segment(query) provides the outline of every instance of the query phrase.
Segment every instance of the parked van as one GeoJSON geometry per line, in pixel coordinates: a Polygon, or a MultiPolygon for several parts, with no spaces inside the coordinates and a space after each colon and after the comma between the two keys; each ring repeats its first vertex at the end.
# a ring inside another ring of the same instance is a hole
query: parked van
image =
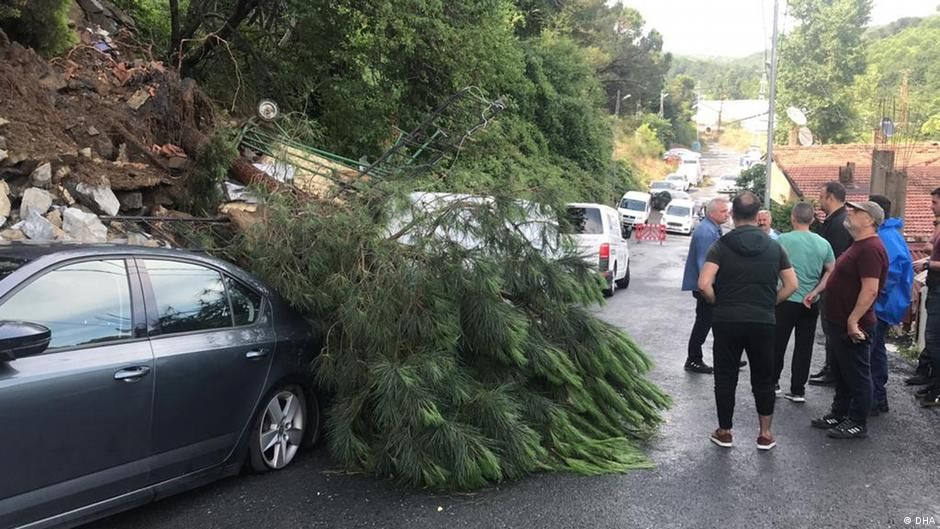
{"type": "Polygon", "coordinates": [[[621,216],[616,209],[601,204],[581,203],[572,203],[567,206],[568,219],[574,229],[572,235],[582,254],[589,263],[597,263],[599,272],[608,284],[604,291],[605,296],[612,296],[618,288],[624,289],[629,286],[630,277],[628,241],[623,237],[621,216]]]}
{"type": "Polygon", "coordinates": [[[696,158],[683,158],[682,162],[676,170],[676,173],[685,176],[690,185],[696,186],[700,184],[703,176],[700,160],[696,158]]]}
{"type": "Polygon", "coordinates": [[[651,198],[650,194],[636,191],[630,191],[624,194],[617,209],[622,216],[622,221],[623,225],[627,230],[627,235],[631,232],[634,225],[647,223],[651,210],[651,206],[650,202],[651,198]]]}
{"type": "Polygon", "coordinates": [[[696,207],[694,202],[690,200],[679,199],[670,201],[663,213],[662,223],[666,225],[666,232],[678,233],[688,235],[692,233],[697,219],[695,214],[696,207]]]}

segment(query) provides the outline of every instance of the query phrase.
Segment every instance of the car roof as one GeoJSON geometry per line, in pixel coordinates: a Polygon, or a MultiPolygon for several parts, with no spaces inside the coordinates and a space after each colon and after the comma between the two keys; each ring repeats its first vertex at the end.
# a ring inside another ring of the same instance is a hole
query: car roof
{"type": "Polygon", "coordinates": [[[602,204],[594,203],[568,203],[565,207],[572,208],[588,208],[607,209],[607,208],[614,209],[602,204]]]}
{"type": "Polygon", "coordinates": [[[636,191],[628,191],[623,195],[622,199],[627,198],[634,198],[646,200],[650,198],[650,194],[648,193],[636,191]]]}

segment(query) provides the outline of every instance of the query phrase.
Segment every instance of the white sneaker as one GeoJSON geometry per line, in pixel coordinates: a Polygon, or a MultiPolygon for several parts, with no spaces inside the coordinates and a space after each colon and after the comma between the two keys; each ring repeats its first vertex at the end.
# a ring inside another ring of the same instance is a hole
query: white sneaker
{"type": "Polygon", "coordinates": [[[795,394],[791,393],[784,394],[784,398],[792,402],[797,403],[805,403],[806,400],[804,395],[795,394]]]}

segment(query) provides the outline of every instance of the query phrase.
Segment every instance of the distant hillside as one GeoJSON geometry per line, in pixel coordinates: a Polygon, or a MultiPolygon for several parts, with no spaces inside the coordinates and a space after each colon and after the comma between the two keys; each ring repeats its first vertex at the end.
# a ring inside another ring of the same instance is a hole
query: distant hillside
{"type": "Polygon", "coordinates": [[[705,59],[677,56],[673,58],[672,68],[670,72],[670,77],[685,75],[693,78],[696,82],[698,89],[702,91],[703,97],[710,99],[752,99],[758,96],[761,78],[763,73],[764,55],[763,52],[746,57],[737,59],[718,58],[712,59],[705,59]]]}

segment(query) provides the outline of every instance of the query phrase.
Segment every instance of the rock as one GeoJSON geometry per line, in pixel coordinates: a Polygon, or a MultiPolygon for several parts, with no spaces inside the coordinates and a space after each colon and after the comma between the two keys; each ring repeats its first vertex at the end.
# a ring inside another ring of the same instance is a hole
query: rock
{"type": "Polygon", "coordinates": [[[30,181],[33,186],[44,188],[50,187],[52,182],[52,169],[51,164],[47,162],[40,165],[30,174],[30,181]]]}
{"type": "Polygon", "coordinates": [[[60,195],[68,206],[73,206],[76,202],[69,191],[63,186],[59,185],[57,189],[60,195]]]}
{"type": "Polygon", "coordinates": [[[118,146],[118,151],[115,160],[120,163],[125,163],[129,162],[127,154],[127,148],[126,144],[122,143],[118,146]]]}
{"type": "Polygon", "coordinates": [[[92,186],[84,183],[78,183],[74,189],[74,194],[78,200],[83,202],[89,207],[101,213],[111,216],[118,215],[120,208],[120,203],[111,188],[107,185],[92,186]]]}
{"type": "Polygon", "coordinates": [[[190,162],[188,158],[178,157],[170,157],[166,165],[172,170],[184,171],[188,169],[190,165],[190,162]]]}
{"type": "Polygon", "coordinates": [[[2,149],[0,149],[0,162],[2,162],[6,160],[9,156],[7,151],[2,149]]]}
{"type": "Polygon", "coordinates": [[[61,74],[51,73],[46,75],[39,80],[40,85],[52,91],[59,91],[68,87],[68,83],[61,74]]]}
{"type": "Polygon", "coordinates": [[[53,236],[55,240],[64,241],[62,240],[68,241],[73,240],[71,236],[67,235],[62,228],[53,226],[53,236]]]}
{"type": "Polygon", "coordinates": [[[0,117],[0,127],[4,126],[10,123],[7,119],[0,117]]]}
{"type": "Polygon", "coordinates": [[[79,150],[78,153],[81,156],[87,158],[91,158],[92,156],[92,149],[88,147],[79,150]]]}
{"type": "Polygon", "coordinates": [[[87,134],[92,137],[97,136],[101,133],[94,126],[90,126],[87,131],[87,134]]]}
{"type": "Polygon", "coordinates": [[[29,239],[39,241],[50,241],[55,239],[55,227],[46,219],[34,210],[31,210],[23,223],[22,231],[29,239]]]}
{"type": "Polygon", "coordinates": [[[10,241],[15,241],[22,240],[26,238],[25,234],[19,229],[8,229],[6,230],[0,231],[0,238],[10,241]]]}
{"type": "Polygon", "coordinates": [[[96,215],[84,212],[76,208],[67,208],[64,213],[63,218],[63,229],[66,235],[73,239],[84,243],[107,242],[108,238],[108,230],[96,215]]]}
{"type": "Polygon", "coordinates": [[[112,142],[107,136],[100,136],[95,143],[95,150],[102,159],[111,160],[116,157],[114,144],[112,142]]]}
{"type": "Polygon", "coordinates": [[[0,180],[0,220],[0,226],[2,226],[10,215],[12,207],[9,198],[9,194],[10,192],[8,184],[4,181],[0,180]]]}
{"type": "Polygon", "coordinates": [[[63,223],[62,215],[59,209],[54,208],[53,210],[46,215],[46,219],[50,221],[55,227],[60,228],[62,227],[63,223]]]}
{"type": "Polygon", "coordinates": [[[4,136],[0,136],[0,149],[6,149],[7,147],[7,138],[4,136]]]}
{"type": "Polygon", "coordinates": [[[71,170],[69,166],[62,166],[56,170],[54,177],[55,181],[60,181],[66,178],[71,175],[71,170]]]}
{"type": "Polygon", "coordinates": [[[127,101],[129,107],[136,111],[148,101],[150,97],[149,93],[145,89],[140,89],[131,96],[127,101]]]}
{"type": "Polygon", "coordinates": [[[44,215],[51,207],[53,201],[53,197],[49,192],[33,187],[24,191],[22,198],[20,209],[20,215],[22,219],[28,219],[30,216],[30,212],[35,212],[40,216],[44,215]]]}
{"type": "Polygon", "coordinates": [[[143,208],[143,196],[141,192],[134,191],[136,192],[125,192],[117,193],[117,197],[119,201],[121,210],[137,210],[143,208]]]}

